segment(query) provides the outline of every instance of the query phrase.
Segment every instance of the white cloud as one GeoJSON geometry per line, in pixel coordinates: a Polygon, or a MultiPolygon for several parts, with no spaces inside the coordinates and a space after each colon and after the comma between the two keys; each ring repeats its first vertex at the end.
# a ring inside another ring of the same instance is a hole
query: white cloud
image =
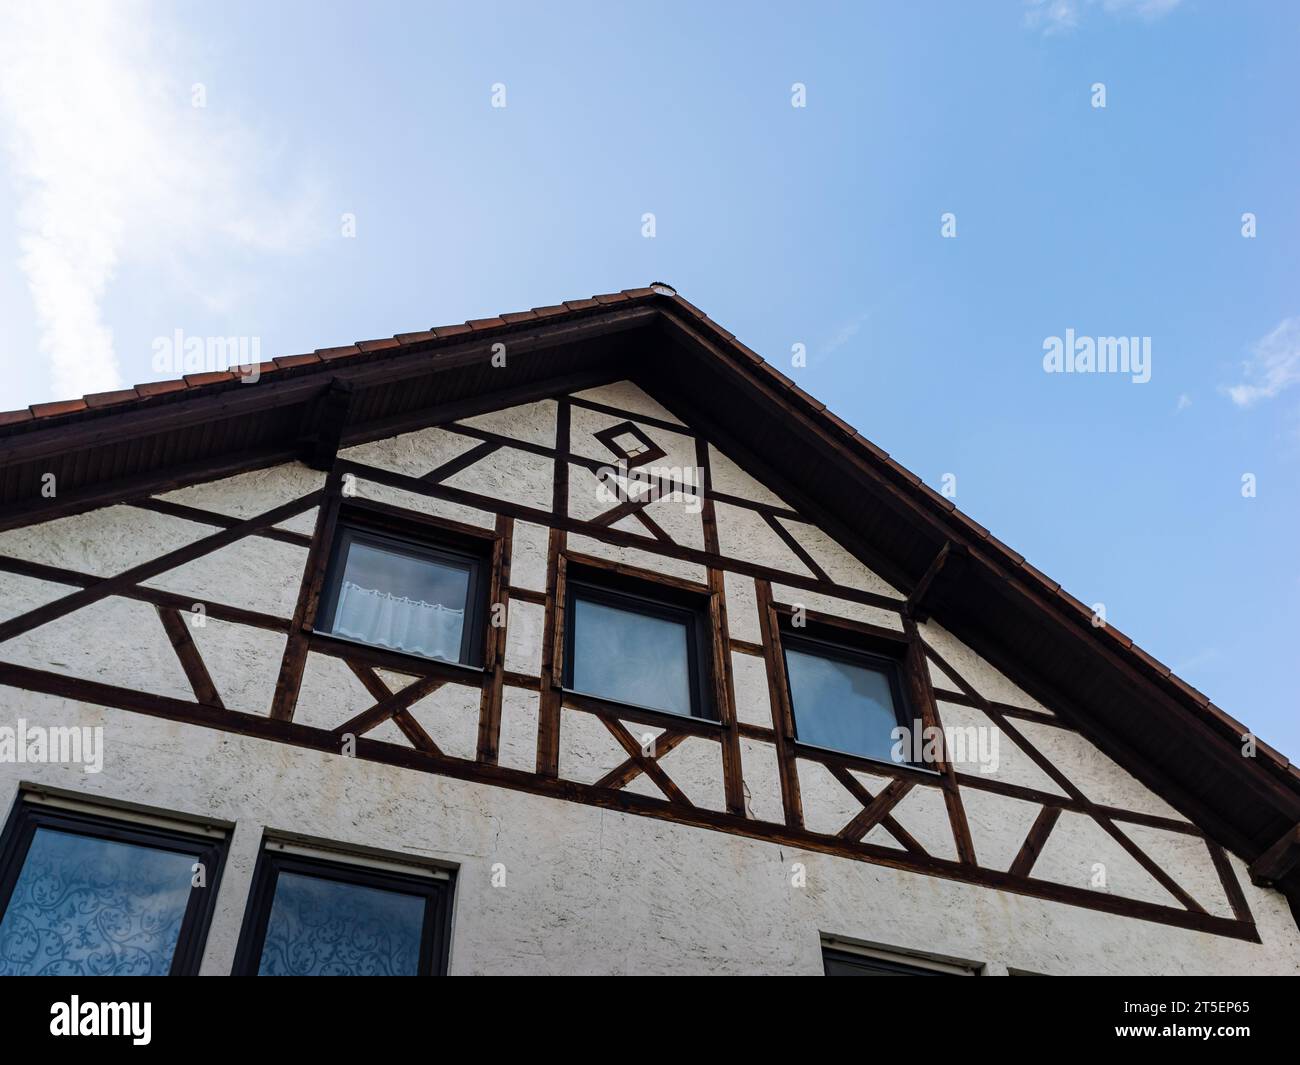
{"type": "Polygon", "coordinates": [[[1239,407],[1249,407],[1261,400],[1272,398],[1287,389],[1300,383],[1300,317],[1286,318],[1270,333],[1253,346],[1251,358],[1243,363],[1244,382],[1222,389],[1239,407]]]}
{"type": "Polygon", "coordinates": [[[102,300],[120,267],[129,262],[146,262],[164,281],[199,291],[213,285],[213,278],[200,278],[203,261],[231,250],[285,252],[307,246],[312,227],[311,192],[296,192],[282,204],[258,189],[255,164],[271,155],[251,132],[225,116],[209,94],[208,108],[191,107],[191,84],[204,80],[189,43],[161,26],[151,8],[140,2],[66,4],[58,0],[35,3],[0,5],[0,118],[15,192],[19,266],[27,278],[54,395],[66,397],[121,387],[117,357],[102,300]]]}
{"type": "Polygon", "coordinates": [[[1186,393],[1182,393],[1177,397],[1176,406],[1176,411],[1180,412],[1190,407],[1193,402],[1191,396],[1186,393]]]}
{"type": "Polygon", "coordinates": [[[1147,21],[1155,21],[1170,13],[1180,4],[1182,0],[1026,0],[1025,22],[1032,28],[1041,29],[1047,35],[1069,32],[1078,26],[1083,8],[1100,6],[1105,13],[1136,16],[1147,21]]]}

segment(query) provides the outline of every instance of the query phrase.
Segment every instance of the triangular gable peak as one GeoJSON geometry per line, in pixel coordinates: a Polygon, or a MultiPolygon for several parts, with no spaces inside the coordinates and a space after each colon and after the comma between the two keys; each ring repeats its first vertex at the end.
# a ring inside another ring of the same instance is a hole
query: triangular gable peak
{"type": "MultiPolygon", "coordinates": [[[[1012,596],[989,538],[956,532],[970,524],[804,396],[675,295],[646,291],[552,316],[479,324],[488,335],[469,344],[475,328],[339,352],[258,384],[195,381],[192,396],[151,407],[147,396],[48,414],[65,439],[57,446],[36,417],[19,422],[0,444],[14,507],[0,538],[6,608],[0,622],[0,684],[329,748],[346,729],[363,736],[368,757],[797,844],[938,876],[1248,938],[1255,935],[1243,862],[1269,856],[1260,840],[1296,814],[1294,779],[1283,763],[1232,765],[1222,740],[1236,723],[1207,721],[1203,696],[1182,709],[1191,734],[1178,735],[1184,767],[1214,763],[1246,782],[1251,802],[1213,810],[1202,778],[1148,758],[1086,696],[1060,699],[1052,678],[1090,655],[1124,677],[1128,701],[1172,713],[1170,691],[1131,689],[1146,665],[1122,637],[1081,628],[1058,653],[1031,663],[1006,652],[1025,621],[1007,604],[1043,598],[1045,582],[1019,562],[1012,596]],[[498,560],[493,602],[508,602],[509,622],[489,638],[488,671],[475,679],[447,668],[402,673],[408,663],[340,656],[310,632],[326,538],[339,508],[363,505],[490,542],[498,560]],[[727,629],[718,668],[731,718],[723,731],[653,726],[657,755],[641,753],[648,722],[613,718],[558,693],[557,581],[566,565],[655,573],[716,598],[727,629]],[[798,747],[781,730],[782,683],[775,619],[798,609],[821,623],[912,641],[913,678],[935,724],[972,737],[976,757],[998,751],[996,769],[945,754],[936,778],[894,773],[798,747]],[[87,449],[175,435],[186,412],[217,442],[203,459],[134,470],[88,466],[87,449]],[[447,346],[437,404],[395,398],[412,389],[395,364],[413,344],[447,346]],[[702,472],[701,505],[638,497],[640,467],[702,472]],[[24,464],[43,460],[71,473],[72,489],[42,504],[23,496],[24,464]],[[796,466],[830,446],[842,484],[833,493],[796,466]],[[514,331],[513,373],[482,366],[486,341],[514,331]],[[294,435],[261,440],[257,420],[298,403],[294,435]],[[722,379],[745,387],[714,409],[705,400],[722,379]],[[229,442],[231,406],[247,424],[245,448],[229,442]],[[156,629],[152,650],[128,650],[142,626],[156,629]],[[743,427],[765,421],[769,447],[743,427]],[[208,624],[186,624],[197,602],[208,624]],[[787,418],[755,418],[777,404],[787,418]],[[908,549],[896,548],[910,519],[908,549]]],[[[1272,848],[1273,880],[1289,876],[1289,852],[1272,848]]],[[[1150,712],[1144,742],[1152,743],[1167,719],[1150,712]]]]}

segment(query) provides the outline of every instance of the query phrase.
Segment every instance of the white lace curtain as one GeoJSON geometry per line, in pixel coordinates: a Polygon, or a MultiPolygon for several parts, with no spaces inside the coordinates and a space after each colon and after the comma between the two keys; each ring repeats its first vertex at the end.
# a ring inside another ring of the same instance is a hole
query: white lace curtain
{"type": "Polygon", "coordinates": [[[346,580],[341,588],[333,626],[336,634],[402,651],[455,662],[459,660],[465,611],[364,587],[346,580]]]}

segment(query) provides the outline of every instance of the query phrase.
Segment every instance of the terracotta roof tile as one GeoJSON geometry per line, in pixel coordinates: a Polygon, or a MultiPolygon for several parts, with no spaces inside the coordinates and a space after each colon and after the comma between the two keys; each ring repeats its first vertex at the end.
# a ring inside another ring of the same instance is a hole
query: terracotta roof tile
{"type": "MultiPolygon", "coordinates": [[[[211,384],[235,380],[237,375],[230,371],[213,371],[195,374],[185,375],[184,380],[188,388],[196,388],[211,384]]],[[[310,356],[314,360],[316,356],[310,356]]],[[[278,364],[281,360],[276,360],[278,364]]]]}
{"type": "Polygon", "coordinates": [[[1022,570],[1028,573],[1044,584],[1053,592],[1060,588],[1060,583],[1053,580],[1044,573],[1026,561],[1022,565],[1022,570]]]}
{"type": "Polygon", "coordinates": [[[1194,687],[1175,675],[1171,673],[1168,679],[1185,695],[1204,707],[1209,704],[1209,700],[1207,696],[1194,687]]]}
{"type": "Polygon", "coordinates": [[[595,299],[578,299],[580,300],[566,301],[563,303],[567,310],[572,311],[587,310],[599,306],[595,299]]]}
{"type": "Polygon", "coordinates": [[[357,342],[355,346],[360,351],[364,353],[393,349],[401,346],[401,341],[394,337],[357,342]]]}
{"type": "Polygon", "coordinates": [[[508,324],[516,324],[520,322],[535,320],[539,316],[534,312],[532,310],[519,312],[509,312],[501,315],[499,319],[508,324]]]}
{"type": "MultiPolygon", "coordinates": [[[[498,328],[507,324],[499,317],[477,319],[467,321],[466,324],[471,330],[480,331],[498,328]]],[[[442,329],[434,330],[442,335],[442,329]]]]}
{"type": "Polygon", "coordinates": [[[881,461],[888,461],[890,457],[889,454],[869,440],[860,433],[855,431],[852,436],[856,442],[867,450],[876,458],[881,461]]]}
{"type": "Polygon", "coordinates": [[[629,298],[625,292],[621,292],[596,295],[592,298],[599,304],[605,305],[623,302],[627,301],[629,298]]]}
{"type": "Polygon", "coordinates": [[[360,349],[356,344],[344,346],[317,349],[315,353],[322,361],[332,361],[336,359],[355,355],[360,353],[360,349]]]}
{"type": "Polygon", "coordinates": [[[274,357],[273,362],[281,369],[289,369],[300,366],[318,363],[322,361],[319,355],[313,352],[289,356],[274,357]]]}
{"type": "Polygon", "coordinates": [[[457,323],[433,327],[432,332],[433,336],[439,339],[470,334],[474,331],[472,323],[457,323]]]}
{"type": "Polygon", "coordinates": [[[569,313],[569,308],[561,304],[532,308],[533,313],[539,317],[553,317],[569,313]]]}
{"type": "Polygon", "coordinates": [[[1024,563],[1024,556],[1016,552],[1003,542],[996,538],[990,535],[988,539],[988,542],[1004,553],[1008,557],[1018,566],[1024,563]]]}
{"type": "Polygon", "coordinates": [[[844,434],[850,437],[856,436],[856,431],[851,425],[835,414],[823,405],[821,408],[821,415],[844,434]]]}
{"type": "Polygon", "coordinates": [[[148,397],[186,390],[188,386],[185,380],[170,379],[170,380],[147,382],[135,385],[135,390],[140,397],[148,397]]]}
{"type": "Polygon", "coordinates": [[[437,339],[437,335],[433,330],[398,334],[393,338],[401,345],[409,345],[421,343],[437,339]]]}
{"type": "Polygon", "coordinates": [[[1109,623],[1104,626],[1104,631],[1114,640],[1127,648],[1133,647],[1133,640],[1126,634],[1109,623]]]}
{"type": "Polygon", "coordinates": [[[670,298],[690,313],[696,317],[707,320],[707,316],[703,311],[696,307],[678,293],[670,298]]]}
{"type": "Polygon", "coordinates": [[[36,417],[28,407],[23,409],[14,411],[0,412],[0,425],[14,424],[33,420],[36,417]]]}
{"type": "Polygon", "coordinates": [[[245,371],[241,371],[241,376],[250,379],[255,382],[268,375],[276,373],[279,369],[274,362],[261,362],[245,371]]]}
{"type": "Polygon", "coordinates": [[[825,411],[826,404],[818,400],[796,384],[793,388],[794,393],[803,401],[814,410],[820,412],[825,411]]]}
{"type": "Polygon", "coordinates": [[[51,402],[40,404],[32,405],[30,409],[35,418],[53,417],[86,409],[87,405],[84,399],[77,399],[51,402]]]}
{"type": "MultiPolygon", "coordinates": [[[[985,539],[990,535],[988,530],[959,509],[952,511],[952,516],[962,523],[962,525],[981,539],[985,539]]],[[[892,459],[888,460],[892,463],[892,459]]]]}
{"type": "Polygon", "coordinates": [[[89,394],[84,397],[87,407],[94,408],[108,406],[137,399],[139,395],[135,389],[120,390],[93,394],[89,394]]]}

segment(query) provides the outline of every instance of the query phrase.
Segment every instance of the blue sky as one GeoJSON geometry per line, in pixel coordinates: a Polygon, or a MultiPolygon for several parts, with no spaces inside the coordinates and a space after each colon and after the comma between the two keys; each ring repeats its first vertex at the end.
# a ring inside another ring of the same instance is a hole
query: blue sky
{"type": "Polygon", "coordinates": [[[1008,3],[824,4],[124,4],[69,13],[50,3],[0,14],[0,410],[150,379],[157,336],[256,336],[266,358],[666,280],[935,487],[955,474],[957,504],[1226,708],[1292,757],[1300,758],[1294,675],[1300,626],[1300,347],[1297,5],[1193,0],[1008,3]],[[1066,333],[1151,337],[1152,379],[1042,372],[1043,342],[1066,333]],[[942,213],[956,214],[957,237],[940,236],[942,213]],[[807,366],[789,366],[794,343],[807,345],[807,366]],[[807,107],[791,107],[792,84],[806,85],[807,107]],[[493,84],[505,84],[507,107],[491,107],[493,84]],[[1242,237],[1243,213],[1256,215],[1257,236],[1242,237]],[[342,237],[342,215],[355,215],[356,237],[342,237]],[[644,213],[655,214],[656,236],[641,236],[644,213]],[[1096,82],[1105,84],[1106,108],[1091,106],[1096,82]],[[1256,476],[1256,497],[1242,498],[1245,473],[1256,476]]]}

